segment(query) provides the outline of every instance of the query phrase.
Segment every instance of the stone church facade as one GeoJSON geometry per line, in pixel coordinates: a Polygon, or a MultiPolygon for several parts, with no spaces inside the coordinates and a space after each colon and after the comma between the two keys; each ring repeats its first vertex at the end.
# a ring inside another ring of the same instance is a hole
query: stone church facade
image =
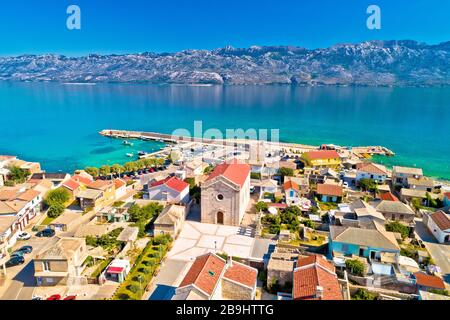
{"type": "Polygon", "coordinates": [[[204,223],[218,224],[234,226],[239,226],[247,208],[250,198],[250,166],[243,164],[233,163],[231,164],[222,164],[217,166],[206,182],[202,185],[201,200],[201,221],[204,223]]]}

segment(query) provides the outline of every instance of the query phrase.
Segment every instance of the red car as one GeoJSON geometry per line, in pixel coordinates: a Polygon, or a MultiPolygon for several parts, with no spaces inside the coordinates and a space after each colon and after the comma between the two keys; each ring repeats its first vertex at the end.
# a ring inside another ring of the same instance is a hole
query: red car
{"type": "Polygon", "coordinates": [[[47,300],[59,300],[61,299],[61,295],[57,294],[53,295],[46,299],[47,300]]]}
{"type": "Polygon", "coordinates": [[[68,295],[70,296],[66,296],[63,300],[76,300],[76,295],[68,295]]]}

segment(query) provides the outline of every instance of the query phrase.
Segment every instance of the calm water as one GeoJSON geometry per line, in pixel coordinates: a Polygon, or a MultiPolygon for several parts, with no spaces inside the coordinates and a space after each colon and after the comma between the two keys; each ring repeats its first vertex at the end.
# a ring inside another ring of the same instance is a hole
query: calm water
{"type": "Polygon", "coordinates": [[[298,88],[287,86],[207,87],[128,85],[74,85],[13,83],[1,82],[0,87],[0,154],[16,154],[22,158],[40,162],[47,171],[70,171],[90,165],[113,164],[127,161],[126,152],[142,150],[147,151],[157,150],[162,144],[147,142],[136,142],[132,148],[122,145],[120,141],[101,137],[97,132],[106,128],[155,131],[169,133],[178,128],[193,129],[193,121],[202,119],[204,129],[253,128],[280,129],[281,140],[309,144],[332,143],[342,145],[384,145],[397,153],[397,157],[377,159],[389,165],[397,164],[424,167],[426,175],[450,179],[450,88],[337,88],[331,87],[309,88],[298,88]]]}

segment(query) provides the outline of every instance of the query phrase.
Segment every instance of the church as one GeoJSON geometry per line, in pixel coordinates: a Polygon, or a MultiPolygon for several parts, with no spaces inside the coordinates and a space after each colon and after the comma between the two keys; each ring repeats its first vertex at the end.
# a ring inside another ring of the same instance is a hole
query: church
{"type": "Polygon", "coordinates": [[[250,198],[250,165],[238,163],[235,159],[230,163],[224,163],[217,166],[205,182],[201,185],[201,222],[204,223],[239,226],[247,208],[250,198]]]}

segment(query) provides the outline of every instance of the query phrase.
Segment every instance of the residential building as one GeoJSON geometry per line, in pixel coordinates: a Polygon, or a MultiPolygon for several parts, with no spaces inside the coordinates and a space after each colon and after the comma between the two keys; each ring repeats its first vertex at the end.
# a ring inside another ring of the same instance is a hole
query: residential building
{"type": "Polygon", "coordinates": [[[394,185],[400,185],[404,187],[408,187],[408,178],[412,178],[419,179],[423,177],[423,170],[420,168],[403,167],[399,166],[394,166],[392,172],[392,180],[394,185]]]}
{"type": "Polygon", "coordinates": [[[218,165],[201,186],[201,221],[205,223],[222,224],[227,225],[238,226],[242,219],[248,206],[250,198],[250,166],[246,164],[241,164],[236,161],[229,163],[225,163],[218,165]]]}
{"type": "Polygon", "coordinates": [[[446,287],[444,281],[440,278],[436,276],[427,274],[423,272],[418,272],[413,274],[419,291],[443,290],[446,290],[446,287]]]}
{"type": "Polygon", "coordinates": [[[165,207],[154,222],[154,236],[168,234],[172,236],[172,238],[176,238],[179,233],[182,229],[188,212],[188,207],[184,206],[176,205],[172,204],[165,207]]]}
{"type": "Polygon", "coordinates": [[[128,273],[130,272],[131,266],[129,261],[124,259],[114,259],[105,270],[104,275],[106,279],[120,283],[124,282],[128,273]]]}
{"type": "Polygon", "coordinates": [[[325,183],[323,184],[319,184],[317,185],[316,196],[318,197],[319,201],[326,202],[341,202],[344,196],[344,191],[343,187],[336,184],[331,184],[325,183]]]}
{"type": "Polygon", "coordinates": [[[344,300],[343,291],[340,285],[336,274],[334,265],[322,256],[317,255],[306,257],[299,257],[296,267],[293,273],[293,281],[292,298],[295,300],[344,300]]]}
{"type": "Polygon", "coordinates": [[[267,267],[267,285],[272,286],[275,284],[282,287],[291,287],[293,283],[293,271],[295,266],[295,262],[298,258],[298,254],[291,253],[287,252],[273,252],[270,257],[267,267]]]}
{"type": "Polygon", "coordinates": [[[189,178],[194,178],[198,176],[201,176],[206,168],[208,167],[208,164],[207,164],[200,160],[195,160],[190,162],[185,165],[186,175],[189,178]]]}
{"type": "Polygon", "coordinates": [[[359,181],[362,179],[369,179],[373,180],[377,183],[384,183],[388,177],[389,173],[385,166],[382,165],[369,162],[370,163],[362,163],[357,165],[356,176],[356,180],[359,181]]]}
{"type": "Polygon", "coordinates": [[[101,223],[116,223],[127,222],[130,220],[130,216],[128,212],[128,208],[126,207],[118,207],[120,208],[112,207],[108,207],[101,209],[96,215],[97,221],[101,223]]]}
{"type": "Polygon", "coordinates": [[[103,201],[102,205],[105,205],[114,202],[116,198],[115,182],[114,181],[102,180],[97,180],[87,185],[88,189],[97,190],[99,190],[103,192],[102,203],[103,201]]]}
{"type": "Polygon", "coordinates": [[[204,255],[197,257],[176,291],[173,300],[254,300],[256,295],[257,276],[258,272],[256,269],[232,260],[230,257],[226,260],[213,253],[209,253],[204,255]]]}
{"type": "Polygon", "coordinates": [[[354,227],[347,227],[331,225],[330,227],[329,246],[329,251],[333,253],[333,256],[337,255],[352,256],[358,256],[374,260],[381,260],[381,253],[393,253],[399,256],[400,248],[393,232],[387,232],[384,227],[376,222],[374,222],[374,229],[366,229],[354,227]]]}
{"type": "Polygon", "coordinates": [[[319,150],[315,151],[310,151],[302,154],[301,160],[304,162],[305,166],[313,167],[318,168],[323,168],[327,167],[336,169],[340,167],[341,163],[341,159],[337,151],[333,150],[319,150]]]}
{"type": "Polygon", "coordinates": [[[287,205],[296,205],[300,203],[301,196],[300,193],[300,188],[297,183],[291,180],[285,182],[283,186],[284,191],[286,200],[287,205]]]}
{"type": "Polygon", "coordinates": [[[400,201],[396,196],[389,191],[390,192],[381,192],[378,196],[380,200],[395,201],[400,201]]]}
{"type": "Polygon", "coordinates": [[[127,194],[127,184],[124,180],[120,179],[116,179],[114,180],[115,190],[115,199],[119,199],[123,197],[127,194]]]}
{"type": "Polygon", "coordinates": [[[104,195],[103,191],[99,190],[91,189],[87,189],[78,193],[76,197],[78,199],[80,206],[83,210],[100,208],[103,203],[104,203],[103,199],[104,195]]]}
{"type": "Polygon", "coordinates": [[[414,178],[416,177],[409,177],[407,180],[408,188],[410,189],[423,191],[428,192],[432,192],[434,188],[434,180],[426,177],[414,178]]]}
{"type": "Polygon", "coordinates": [[[414,198],[415,199],[419,199],[421,204],[425,206],[429,206],[429,198],[431,199],[435,199],[435,200],[440,198],[440,194],[431,193],[427,191],[421,190],[402,188],[400,192],[400,196],[401,200],[407,202],[412,202],[414,198]]]}
{"type": "Polygon", "coordinates": [[[39,172],[31,175],[30,179],[33,180],[49,180],[53,183],[53,188],[57,188],[61,186],[64,182],[70,179],[70,174],[66,173],[55,173],[39,172]]]}
{"type": "Polygon", "coordinates": [[[178,204],[186,204],[190,201],[189,192],[189,184],[181,180],[176,177],[168,177],[168,178],[148,184],[146,193],[146,197],[150,200],[164,201],[169,203],[178,204]]]}
{"type": "Polygon", "coordinates": [[[437,240],[440,243],[450,243],[450,217],[442,211],[438,211],[432,214],[428,217],[427,222],[427,226],[429,230],[437,240]]]}
{"type": "Polygon", "coordinates": [[[87,257],[87,252],[85,239],[81,238],[60,238],[56,237],[51,240],[51,242],[39,252],[33,260],[35,273],[34,274],[38,286],[52,286],[71,283],[74,280],[80,277],[83,270],[83,263],[87,257]]]}
{"type": "Polygon", "coordinates": [[[398,201],[393,201],[383,200],[378,202],[374,202],[373,205],[377,211],[381,212],[384,216],[386,220],[399,221],[407,223],[411,223],[414,221],[415,213],[409,206],[403,203],[398,201]]]}

